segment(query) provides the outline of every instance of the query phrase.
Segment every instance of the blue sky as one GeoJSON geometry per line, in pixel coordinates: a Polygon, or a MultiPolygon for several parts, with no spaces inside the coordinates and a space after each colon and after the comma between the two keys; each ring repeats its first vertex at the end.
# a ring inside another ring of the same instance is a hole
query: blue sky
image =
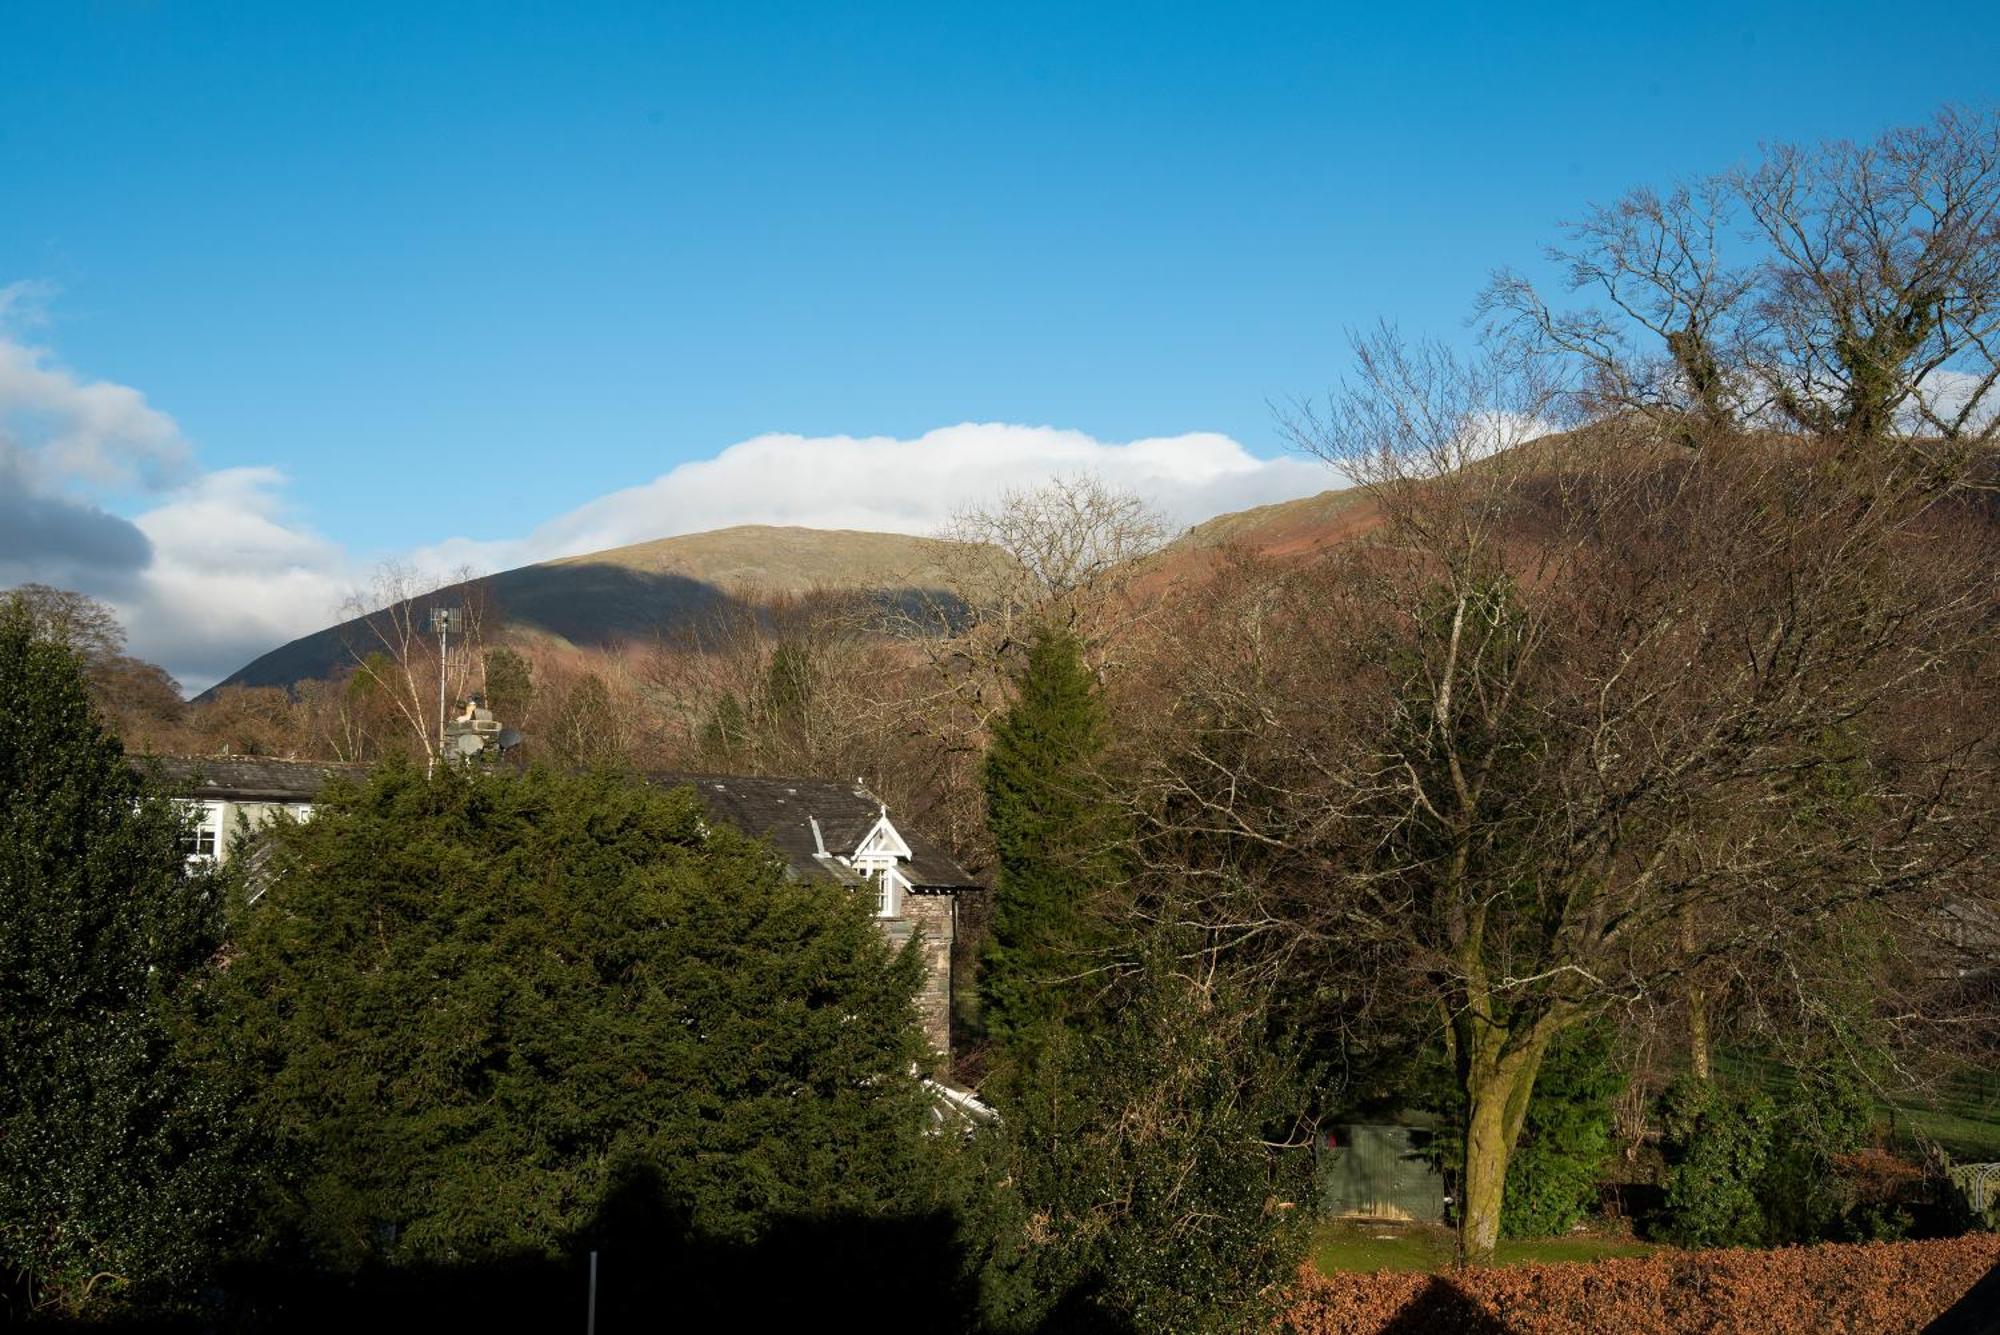
{"type": "MultiPolygon", "coordinates": [[[[910,440],[961,422],[1052,426],[1105,443],[1213,432],[1261,459],[1281,453],[1270,402],[1323,389],[1338,373],[1344,330],[1389,315],[1413,330],[1456,332],[1490,268],[1529,263],[1558,220],[1630,186],[1729,165],[1766,140],[1861,136],[2000,89],[2000,6],[1728,5],[1505,7],[1094,5],[267,5],[0,0],[0,288],[17,284],[9,337],[40,372],[133,392],[176,433],[181,459],[161,478],[41,478],[73,499],[131,519],[211,481],[204,533],[234,504],[343,569],[461,538],[467,556],[535,555],[520,540],[560,516],[766,433],[910,440]]],[[[1270,489],[1310,489],[1298,466],[1271,474],[1270,489]]],[[[1026,447],[1023,477],[1049,463],[1026,447]]],[[[677,512],[661,528],[708,526],[677,512]]]]}

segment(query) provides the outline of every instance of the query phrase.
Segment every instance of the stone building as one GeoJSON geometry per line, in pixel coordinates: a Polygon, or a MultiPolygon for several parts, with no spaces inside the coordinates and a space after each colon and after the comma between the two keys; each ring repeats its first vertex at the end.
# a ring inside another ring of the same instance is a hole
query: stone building
{"type": "MultiPolygon", "coordinates": [[[[868,897],[882,932],[898,945],[921,933],[926,970],[920,1004],[926,1036],[939,1054],[949,1056],[952,1001],[952,949],[960,926],[960,897],[983,888],[938,846],[893,822],[885,805],[861,784],[798,778],[725,776],[661,772],[643,776],[658,787],[691,787],[711,818],[766,840],[794,880],[831,882],[868,897]]],[[[199,822],[186,850],[191,858],[228,859],[236,832],[253,832],[280,811],[308,819],[323,787],[335,776],[364,777],[367,766],[243,757],[138,757],[135,766],[154,775],[170,793],[198,807],[199,822]]]]}

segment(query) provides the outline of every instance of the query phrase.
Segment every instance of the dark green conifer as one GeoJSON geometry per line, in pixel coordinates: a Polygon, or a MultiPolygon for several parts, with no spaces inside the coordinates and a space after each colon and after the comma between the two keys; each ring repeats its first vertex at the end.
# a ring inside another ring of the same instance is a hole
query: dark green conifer
{"type": "Polygon", "coordinates": [[[187,819],[171,800],[150,793],[94,715],[81,662],[70,648],[38,632],[17,601],[0,600],[0,1271],[16,1305],[85,1315],[187,1284],[205,1266],[223,1211],[230,1116],[212,1085],[201,1079],[174,1042],[172,1018],[221,940],[219,879],[200,869],[190,871],[182,846],[187,819]]]}
{"type": "Polygon", "coordinates": [[[997,726],[983,768],[988,816],[998,862],[991,935],[985,954],[981,991],[983,1025],[1005,1054],[1018,1058],[1069,1011],[1090,970],[1095,902],[1119,874],[1119,820],[1095,772],[1108,738],[1103,706],[1077,636],[1065,629],[1048,629],[1036,637],[1019,678],[1017,699],[997,726]]]}
{"type": "Polygon", "coordinates": [[[423,771],[392,763],[361,786],[329,789],[309,822],[274,827],[263,873],[269,888],[243,922],[221,990],[225,1040],[238,1066],[259,1072],[258,1119],[275,1141],[265,1192],[267,1237],[296,1237],[318,1262],[344,1267],[468,1264],[570,1256],[644,1185],[654,1225],[611,1229],[620,1247],[651,1237],[655,1269],[693,1245],[751,1247],[785,1220],[826,1215],[889,1218],[925,1192],[935,1142],[925,1134],[928,1101],[914,1073],[923,1048],[914,1010],[922,959],[888,944],[850,890],[789,880],[769,848],[705,817],[692,792],[663,792],[607,773],[423,771]]]}

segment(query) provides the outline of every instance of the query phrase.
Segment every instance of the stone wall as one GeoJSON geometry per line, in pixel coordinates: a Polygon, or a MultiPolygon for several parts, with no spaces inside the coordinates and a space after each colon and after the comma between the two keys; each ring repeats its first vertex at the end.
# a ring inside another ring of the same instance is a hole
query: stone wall
{"type": "Polygon", "coordinates": [[[948,1069],[951,1046],[952,981],[951,958],[956,932],[956,898],[949,894],[910,894],[903,896],[901,917],[882,920],[882,927],[891,940],[900,944],[918,932],[922,933],[925,974],[918,1001],[925,1034],[935,1052],[944,1060],[948,1069]]]}

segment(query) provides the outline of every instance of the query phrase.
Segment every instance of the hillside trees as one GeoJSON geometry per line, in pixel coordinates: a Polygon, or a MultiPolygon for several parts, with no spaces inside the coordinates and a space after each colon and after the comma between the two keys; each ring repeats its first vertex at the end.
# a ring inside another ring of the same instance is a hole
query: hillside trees
{"type": "Polygon", "coordinates": [[[1462,1248],[1484,1260],[1498,1235],[1502,1187],[1542,1062],[1554,1040],[1611,1007],[1647,1004],[1708,961],[1797,954],[1802,937],[1850,904],[1915,921],[1954,895],[1986,896],[1992,855],[1991,740],[1954,694],[1987,651],[1993,592],[1978,544],[1949,501],[1905,471],[1837,466],[1806,442],[1674,457],[1626,447],[1616,425],[1531,444],[1552,388],[1515,362],[1474,362],[1383,333],[1359,346],[1357,379],[1304,437],[1364,480],[1388,520],[1382,538],[1221,613],[1230,642],[1185,657],[1180,706],[1195,723],[1194,741],[1156,773],[1161,849],[1207,840],[1208,921],[1267,954],[1273,972],[1387,968],[1436,1005],[1465,1097],[1462,1248]]]}
{"type": "Polygon", "coordinates": [[[514,648],[503,645],[487,649],[482,658],[482,677],[488,708],[504,723],[516,726],[526,717],[535,697],[535,686],[532,665],[527,657],[514,648]]]}
{"type": "Polygon", "coordinates": [[[91,698],[102,718],[123,738],[143,744],[172,736],[187,712],[179,684],[159,665],[126,654],[126,633],[114,610],[100,601],[78,592],[31,583],[0,592],[0,606],[12,607],[30,621],[37,635],[71,649],[80,661],[91,698]]]}
{"type": "Polygon", "coordinates": [[[0,1268],[8,1307],[80,1315],[184,1291],[202,1273],[230,1201],[231,1115],[224,1088],[204,1078],[175,1042],[176,1018],[204,979],[221,937],[221,884],[214,875],[189,868],[181,848],[186,819],[173,802],[146,789],[93,715],[84,657],[17,601],[0,609],[0,1268]]]}
{"type": "Polygon", "coordinates": [[[329,791],[310,823],[275,829],[267,890],[243,920],[220,995],[222,1052],[256,1079],[256,1113],[276,1142],[266,1197],[271,1235],[300,1238],[314,1256],[344,1268],[564,1256],[637,1173],[673,1224],[659,1254],[632,1264],[667,1267],[697,1245],[749,1246],[786,1221],[846,1215],[883,1219],[924,1200],[932,1144],[923,1134],[925,1099],[913,1073],[922,1046],[913,1011],[921,959],[885,944],[860,903],[837,887],[790,883],[764,846],[703,820],[692,794],[662,792],[606,776],[494,775],[388,766],[361,788],[329,791]]]}
{"type": "Polygon", "coordinates": [[[961,509],[946,526],[943,536],[952,541],[952,592],[962,605],[957,614],[963,628],[991,650],[1028,643],[1045,626],[1063,626],[1082,636],[1094,650],[1115,634],[1135,611],[1125,596],[1144,563],[1170,536],[1165,519],[1138,495],[1117,489],[1093,474],[1060,475],[1041,486],[1010,488],[989,505],[961,509]]]}
{"type": "Polygon", "coordinates": [[[884,610],[877,599],[849,591],[823,590],[802,595],[756,598],[750,593],[668,632],[628,660],[650,763],[687,771],[756,774],[809,774],[861,780],[902,818],[912,819],[960,853],[977,844],[976,756],[945,744],[920,649],[884,632],[884,610]]]}

